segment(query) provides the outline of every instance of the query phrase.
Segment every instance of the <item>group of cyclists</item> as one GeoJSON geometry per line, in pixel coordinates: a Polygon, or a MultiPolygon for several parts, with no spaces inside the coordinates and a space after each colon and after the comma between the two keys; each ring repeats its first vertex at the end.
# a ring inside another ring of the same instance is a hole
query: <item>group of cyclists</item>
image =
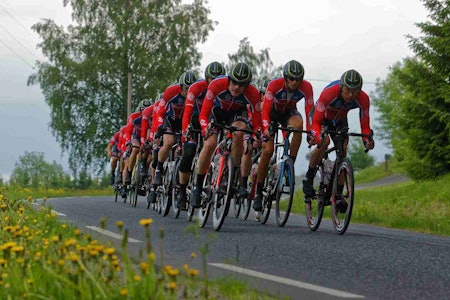
{"type": "MultiPolygon", "coordinates": [[[[312,152],[303,185],[303,191],[306,198],[314,196],[313,180],[319,163],[330,142],[330,137],[321,135],[323,126],[336,130],[348,126],[347,115],[350,110],[360,108],[359,116],[362,134],[370,134],[369,96],[362,90],[363,80],[360,74],[353,69],[344,72],[339,80],[333,81],[326,86],[314,104],[313,87],[304,77],[305,71],[301,63],[293,59],[284,65],[282,77],[265,81],[259,89],[252,84],[252,72],[250,66],[242,62],[234,64],[227,74],[224,66],[216,61],[210,63],[205,70],[204,79],[198,79],[194,71],[187,71],[181,75],[177,84],[171,85],[155,100],[147,99],[141,101],[134,112],[128,118],[127,122],[111,139],[107,147],[108,156],[111,157],[111,185],[116,180],[121,180],[123,184],[121,195],[126,198],[126,185],[130,184],[131,178],[137,155],[140,155],[138,170],[142,176],[152,176],[152,185],[148,196],[149,202],[155,202],[157,187],[162,184],[163,167],[176,140],[174,133],[180,133],[183,147],[179,173],[180,200],[177,202],[180,210],[188,210],[188,202],[194,209],[199,207],[204,180],[218,142],[218,129],[210,125],[211,122],[233,126],[237,128],[251,130],[255,134],[249,134],[239,130],[232,133],[231,157],[233,158],[233,171],[240,172],[241,178],[240,186],[236,193],[243,198],[249,197],[247,184],[251,169],[253,148],[261,150],[256,179],[256,194],[253,200],[253,209],[257,212],[261,211],[264,185],[269,166],[269,161],[274,151],[274,124],[299,130],[293,133],[288,158],[295,162],[301,143],[304,124],[308,132],[306,138],[309,145],[316,145],[312,152]],[[192,171],[192,162],[200,147],[195,184],[189,200],[186,190],[192,171]],[[305,121],[297,108],[297,102],[305,100],[305,121]],[[118,160],[121,178],[114,178],[118,160]],[[199,135],[203,141],[199,145],[199,135]]],[[[363,142],[367,151],[374,148],[374,141],[363,136],[363,142]]],[[[343,199],[339,206],[345,207],[346,203],[343,199]]]]}

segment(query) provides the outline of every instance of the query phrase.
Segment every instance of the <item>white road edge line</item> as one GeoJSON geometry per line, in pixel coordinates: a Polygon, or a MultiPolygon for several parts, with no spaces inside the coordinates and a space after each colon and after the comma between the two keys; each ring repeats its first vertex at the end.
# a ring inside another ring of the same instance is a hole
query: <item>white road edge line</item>
{"type": "Polygon", "coordinates": [[[220,268],[247,275],[288,285],[304,289],[315,291],[321,293],[326,294],[337,297],[348,298],[366,298],[363,296],[354,294],[338,290],[328,288],[316,285],[294,280],[286,278],[255,271],[231,265],[218,263],[209,263],[209,265],[220,268]]]}
{"type": "MultiPolygon", "coordinates": [[[[86,226],[87,228],[100,233],[116,239],[122,240],[123,239],[123,235],[117,234],[113,232],[94,226],[86,226]]],[[[142,241],[130,238],[128,238],[128,242],[133,243],[141,243],[142,241]]]]}

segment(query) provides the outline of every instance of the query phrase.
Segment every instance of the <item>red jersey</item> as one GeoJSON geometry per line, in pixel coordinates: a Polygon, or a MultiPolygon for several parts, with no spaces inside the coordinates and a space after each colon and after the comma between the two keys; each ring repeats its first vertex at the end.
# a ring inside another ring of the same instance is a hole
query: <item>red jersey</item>
{"type": "Polygon", "coordinates": [[[127,124],[124,132],[125,134],[125,144],[130,141],[131,141],[131,138],[134,127],[134,121],[141,116],[141,112],[134,112],[128,117],[127,122],[127,124]]]}
{"type": "Polygon", "coordinates": [[[111,145],[118,144],[120,132],[119,130],[118,132],[116,132],[110,140],[109,143],[111,145]]]}
{"type": "Polygon", "coordinates": [[[208,87],[208,83],[205,79],[194,83],[189,87],[185,104],[185,108],[183,113],[182,124],[182,133],[185,134],[190,123],[192,115],[198,116],[201,110],[202,104],[208,87]]]}
{"type": "Polygon", "coordinates": [[[209,116],[212,110],[213,106],[218,106],[226,113],[234,113],[241,109],[247,109],[248,104],[252,112],[252,117],[251,121],[253,125],[253,130],[256,131],[261,127],[261,100],[259,90],[251,84],[247,86],[243,93],[235,97],[233,97],[228,89],[229,86],[228,77],[222,77],[214,80],[209,84],[206,95],[204,100],[199,118],[203,132],[208,127],[209,121],[209,116]]]}
{"type": "Polygon", "coordinates": [[[140,139],[141,141],[141,145],[144,144],[147,139],[147,134],[149,127],[149,125],[152,121],[152,117],[154,109],[154,106],[156,103],[146,108],[142,111],[141,131],[140,139]]]}
{"type": "MultiPolygon", "coordinates": [[[[312,133],[316,141],[319,143],[321,134],[322,121],[326,119],[336,123],[337,122],[345,120],[349,111],[353,109],[359,108],[360,112],[359,115],[361,130],[362,134],[370,134],[370,116],[369,112],[370,106],[370,101],[368,96],[365,92],[361,90],[355,100],[347,103],[342,99],[340,91],[339,80],[337,80],[329,84],[322,92],[315,106],[315,110],[312,122],[312,133]]],[[[367,140],[367,138],[363,138],[363,140],[367,140]]]]}
{"type": "Polygon", "coordinates": [[[126,147],[125,146],[126,143],[125,138],[125,133],[126,125],[122,126],[119,132],[118,145],[118,149],[122,151],[126,151],[126,147]]]}
{"type": "Polygon", "coordinates": [[[174,119],[181,119],[183,112],[186,98],[181,95],[182,90],[181,85],[177,84],[167,87],[164,92],[162,98],[159,104],[153,109],[156,109],[156,116],[152,122],[152,132],[155,133],[159,126],[164,123],[164,117],[170,117],[174,119]]]}
{"type": "Polygon", "coordinates": [[[305,109],[306,129],[310,131],[310,126],[308,117],[309,113],[314,106],[313,91],[312,85],[307,80],[302,80],[297,90],[293,92],[288,92],[284,78],[278,78],[269,82],[264,98],[262,106],[262,126],[264,131],[269,129],[271,120],[270,115],[271,111],[274,110],[281,113],[293,109],[297,109],[296,105],[301,99],[305,99],[305,109]]]}

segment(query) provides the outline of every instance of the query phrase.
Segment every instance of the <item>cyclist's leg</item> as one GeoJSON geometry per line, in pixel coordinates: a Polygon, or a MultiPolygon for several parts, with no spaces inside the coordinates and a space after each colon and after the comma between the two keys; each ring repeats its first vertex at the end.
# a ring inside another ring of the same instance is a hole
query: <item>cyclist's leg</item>
{"type": "MultiPolygon", "coordinates": [[[[302,137],[302,133],[298,133],[294,132],[292,135],[292,139],[290,143],[290,150],[289,157],[295,162],[299,148],[301,144],[302,137]]],[[[299,113],[296,109],[289,112],[289,118],[285,118],[289,121],[287,121],[287,125],[293,127],[294,129],[301,130],[303,129],[303,120],[300,113],[299,113]]]]}
{"type": "Polygon", "coordinates": [[[183,145],[183,152],[180,164],[179,171],[179,176],[180,198],[180,207],[185,207],[187,200],[187,185],[190,179],[192,162],[194,158],[196,151],[197,146],[195,142],[189,141],[183,145]]]}

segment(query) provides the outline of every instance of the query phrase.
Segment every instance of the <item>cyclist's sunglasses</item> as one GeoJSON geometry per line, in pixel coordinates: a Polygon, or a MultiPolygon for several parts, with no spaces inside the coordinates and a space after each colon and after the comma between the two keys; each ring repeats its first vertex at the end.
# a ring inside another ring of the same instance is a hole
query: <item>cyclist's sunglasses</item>
{"type": "Polygon", "coordinates": [[[287,79],[290,81],[301,81],[301,79],[300,78],[296,78],[288,76],[287,79]]]}
{"type": "Polygon", "coordinates": [[[231,81],[233,85],[246,86],[250,85],[247,83],[243,83],[236,81],[232,79],[229,80],[231,81]]]}

